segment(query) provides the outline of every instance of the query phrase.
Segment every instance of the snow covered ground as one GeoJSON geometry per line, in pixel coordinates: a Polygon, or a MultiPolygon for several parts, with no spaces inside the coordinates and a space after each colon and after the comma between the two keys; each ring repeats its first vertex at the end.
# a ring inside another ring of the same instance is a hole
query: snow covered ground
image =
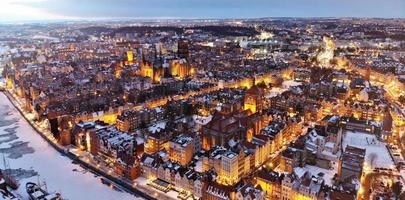
{"type": "Polygon", "coordinates": [[[287,80],[283,82],[282,85],[283,88],[288,89],[291,87],[303,85],[301,84],[303,83],[292,80],[287,80]]]}
{"type": "Polygon", "coordinates": [[[367,165],[373,168],[391,168],[394,164],[384,142],[378,140],[375,135],[359,132],[347,131],[345,134],[343,144],[343,148],[346,148],[347,145],[355,146],[356,147],[366,149],[366,157],[365,162],[366,160],[367,165]],[[375,157],[373,164],[371,161],[373,156],[375,157]]]}
{"type": "Polygon", "coordinates": [[[334,176],[337,172],[338,167],[338,163],[336,161],[332,166],[332,168],[330,169],[326,169],[315,166],[309,165],[305,165],[304,169],[307,171],[309,171],[312,175],[317,176],[322,175],[319,173],[323,173],[322,177],[324,180],[326,185],[332,186],[332,180],[334,176]]]}
{"type": "Polygon", "coordinates": [[[265,97],[268,98],[270,98],[275,97],[284,92],[288,90],[286,89],[277,87],[273,87],[265,97]]]}
{"type": "MultiPolygon", "coordinates": [[[[142,199],[125,192],[115,190],[101,183],[100,178],[80,167],[79,165],[73,164],[69,158],[65,157],[51,147],[43,138],[39,136],[12,105],[3,93],[0,93],[0,149],[7,149],[4,154],[11,169],[17,169],[21,168],[25,170],[33,170],[40,175],[39,179],[41,182],[45,179],[49,191],[54,191],[61,192],[64,198],[72,200],[85,200],[89,199],[106,200],[118,199],[125,200],[142,199]],[[18,148],[13,147],[13,142],[15,147],[16,142],[27,144],[22,147],[17,145],[18,148]],[[16,153],[21,155],[13,156],[9,156],[16,153]]],[[[38,176],[21,177],[20,185],[18,192],[24,199],[28,199],[25,189],[25,183],[29,181],[34,182],[38,182],[38,176]]],[[[0,167],[3,168],[3,161],[0,161],[0,167]]]]}
{"type": "Polygon", "coordinates": [[[298,86],[302,84],[302,83],[292,80],[288,80],[283,82],[281,87],[272,87],[268,94],[267,93],[266,98],[271,98],[277,96],[282,93],[288,90],[289,90],[290,87],[298,86]]]}

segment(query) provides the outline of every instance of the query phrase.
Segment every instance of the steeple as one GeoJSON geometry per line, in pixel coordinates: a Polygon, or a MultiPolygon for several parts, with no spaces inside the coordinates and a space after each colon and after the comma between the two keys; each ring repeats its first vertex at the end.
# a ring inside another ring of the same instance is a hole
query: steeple
{"type": "Polygon", "coordinates": [[[154,60],[157,60],[158,56],[157,55],[157,49],[155,44],[154,51],[154,60]]]}
{"type": "Polygon", "coordinates": [[[157,52],[158,50],[155,44],[154,58],[153,67],[158,68],[162,67],[163,61],[162,63],[162,58],[159,56],[158,58],[158,52],[157,52]]]}
{"type": "Polygon", "coordinates": [[[143,64],[147,63],[146,62],[145,58],[142,47],[139,51],[140,51],[139,54],[140,52],[141,59],[143,64]]]}

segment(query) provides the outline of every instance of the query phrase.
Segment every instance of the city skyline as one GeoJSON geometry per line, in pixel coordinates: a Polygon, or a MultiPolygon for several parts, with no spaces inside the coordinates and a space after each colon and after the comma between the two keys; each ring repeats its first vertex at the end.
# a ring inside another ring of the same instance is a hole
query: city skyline
{"type": "Polygon", "coordinates": [[[107,0],[96,1],[92,0],[81,1],[75,0],[63,0],[59,1],[51,0],[5,0],[0,2],[0,22],[7,22],[57,20],[90,20],[113,19],[121,19],[125,18],[132,19],[232,19],[253,18],[276,17],[352,17],[385,18],[405,18],[405,0],[399,0],[379,1],[375,0],[369,1],[361,0],[353,2],[346,0],[341,1],[335,0],[319,1],[321,0],[305,0],[273,1],[254,0],[249,2],[240,0],[230,2],[229,0],[211,1],[188,0],[160,1],[156,0],[144,1],[121,0],[117,1],[107,0]]]}
{"type": "MultiPolygon", "coordinates": [[[[0,199],[31,200],[89,200],[131,200],[152,199],[173,200],[342,200],[405,199],[405,18],[348,18],[326,17],[322,18],[274,17],[261,17],[259,11],[264,1],[253,0],[253,5],[245,5],[239,0],[228,6],[223,2],[189,5],[180,0],[158,2],[153,0],[138,7],[139,15],[149,14],[149,19],[126,15],[132,10],[130,0],[102,0],[96,5],[94,0],[54,0],[5,0],[0,2],[0,13],[5,10],[10,19],[15,15],[28,21],[0,22],[0,141],[4,167],[0,171],[0,199]],[[191,19],[185,16],[217,12],[208,8],[222,9],[225,13],[212,19],[191,19]],[[179,19],[165,19],[168,11],[179,14],[179,19]],[[241,12],[228,12],[236,7],[246,11],[245,15],[241,12]],[[258,18],[250,19],[244,17],[252,15],[255,10],[258,18]],[[222,16],[233,17],[239,19],[218,19],[222,16]],[[118,11],[122,11],[120,15],[107,15],[118,11]],[[13,8],[2,7],[6,2],[13,8]]],[[[319,6],[312,8],[326,13],[330,10],[319,6]]],[[[318,1],[290,0],[297,3],[318,1]]],[[[332,8],[331,3],[335,0],[323,0],[332,8]]]]}

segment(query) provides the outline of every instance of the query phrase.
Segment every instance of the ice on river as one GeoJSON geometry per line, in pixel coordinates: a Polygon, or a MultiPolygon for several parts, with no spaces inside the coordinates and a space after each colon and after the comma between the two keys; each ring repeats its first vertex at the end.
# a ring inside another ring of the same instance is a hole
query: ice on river
{"type": "MultiPolygon", "coordinates": [[[[62,155],[51,146],[40,136],[39,136],[12,105],[4,94],[0,92],[0,150],[3,152],[9,166],[12,169],[18,174],[18,178],[21,185],[17,192],[25,199],[29,199],[25,191],[25,183],[29,181],[34,182],[38,182],[38,176],[33,176],[38,172],[40,182],[45,180],[49,191],[61,192],[64,198],[72,200],[86,200],[90,199],[105,200],[126,200],[141,199],[126,192],[115,190],[106,185],[102,184],[100,178],[82,168],[78,165],[72,163],[70,159],[62,155]]],[[[0,167],[4,169],[3,159],[0,159],[0,167]]]]}

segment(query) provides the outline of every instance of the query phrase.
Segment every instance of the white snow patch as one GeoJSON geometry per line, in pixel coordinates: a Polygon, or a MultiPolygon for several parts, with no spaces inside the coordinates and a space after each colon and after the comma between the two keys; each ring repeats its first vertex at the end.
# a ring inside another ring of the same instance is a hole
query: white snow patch
{"type": "Polygon", "coordinates": [[[165,129],[166,125],[166,121],[162,121],[160,122],[155,124],[149,127],[148,126],[148,131],[152,133],[154,133],[158,132],[163,129],[165,129]]]}
{"type": "Polygon", "coordinates": [[[298,86],[302,85],[302,83],[292,80],[287,80],[282,83],[282,87],[273,87],[265,97],[266,98],[270,98],[275,97],[290,89],[290,87],[298,86]]]}
{"type": "Polygon", "coordinates": [[[211,115],[205,116],[193,115],[192,117],[194,121],[198,124],[204,125],[211,121],[213,116],[211,115]]]}
{"type": "Polygon", "coordinates": [[[196,170],[194,171],[201,172],[203,171],[202,166],[203,165],[202,160],[199,160],[196,164],[196,166],[194,169],[196,170]]]}
{"type": "Polygon", "coordinates": [[[288,81],[284,81],[282,84],[283,88],[288,89],[291,87],[303,85],[301,84],[303,83],[292,80],[286,80],[288,81]]]}
{"type": "Polygon", "coordinates": [[[391,168],[394,164],[390,155],[386,147],[385,143],[377,139],[375,135],[360,132],[346,131],[343,142],[343,148],[345,149],[347,145],[354,146],[359,148],[366,149],[366,156],[365,160],[367,164],[373,168],[391,168]],[[377,155],[376,159],[371,165],[369,156],[373,154],[377,155]]]}
{"type": "Polygon", "coordinates": [[[319,173],[323,173],[324,174],[323,177],[322,177],[325,182],[326,185],[332,186],[332,180],[335,174],[336,172],[337,174],[338,165],[336,161],[333,165],[332,163],[332,168],[330,169],[326,169],[315,166],[309,165],[305,165],[304,169],[308,171],[314,176],[318,176],[319,173]]]}

